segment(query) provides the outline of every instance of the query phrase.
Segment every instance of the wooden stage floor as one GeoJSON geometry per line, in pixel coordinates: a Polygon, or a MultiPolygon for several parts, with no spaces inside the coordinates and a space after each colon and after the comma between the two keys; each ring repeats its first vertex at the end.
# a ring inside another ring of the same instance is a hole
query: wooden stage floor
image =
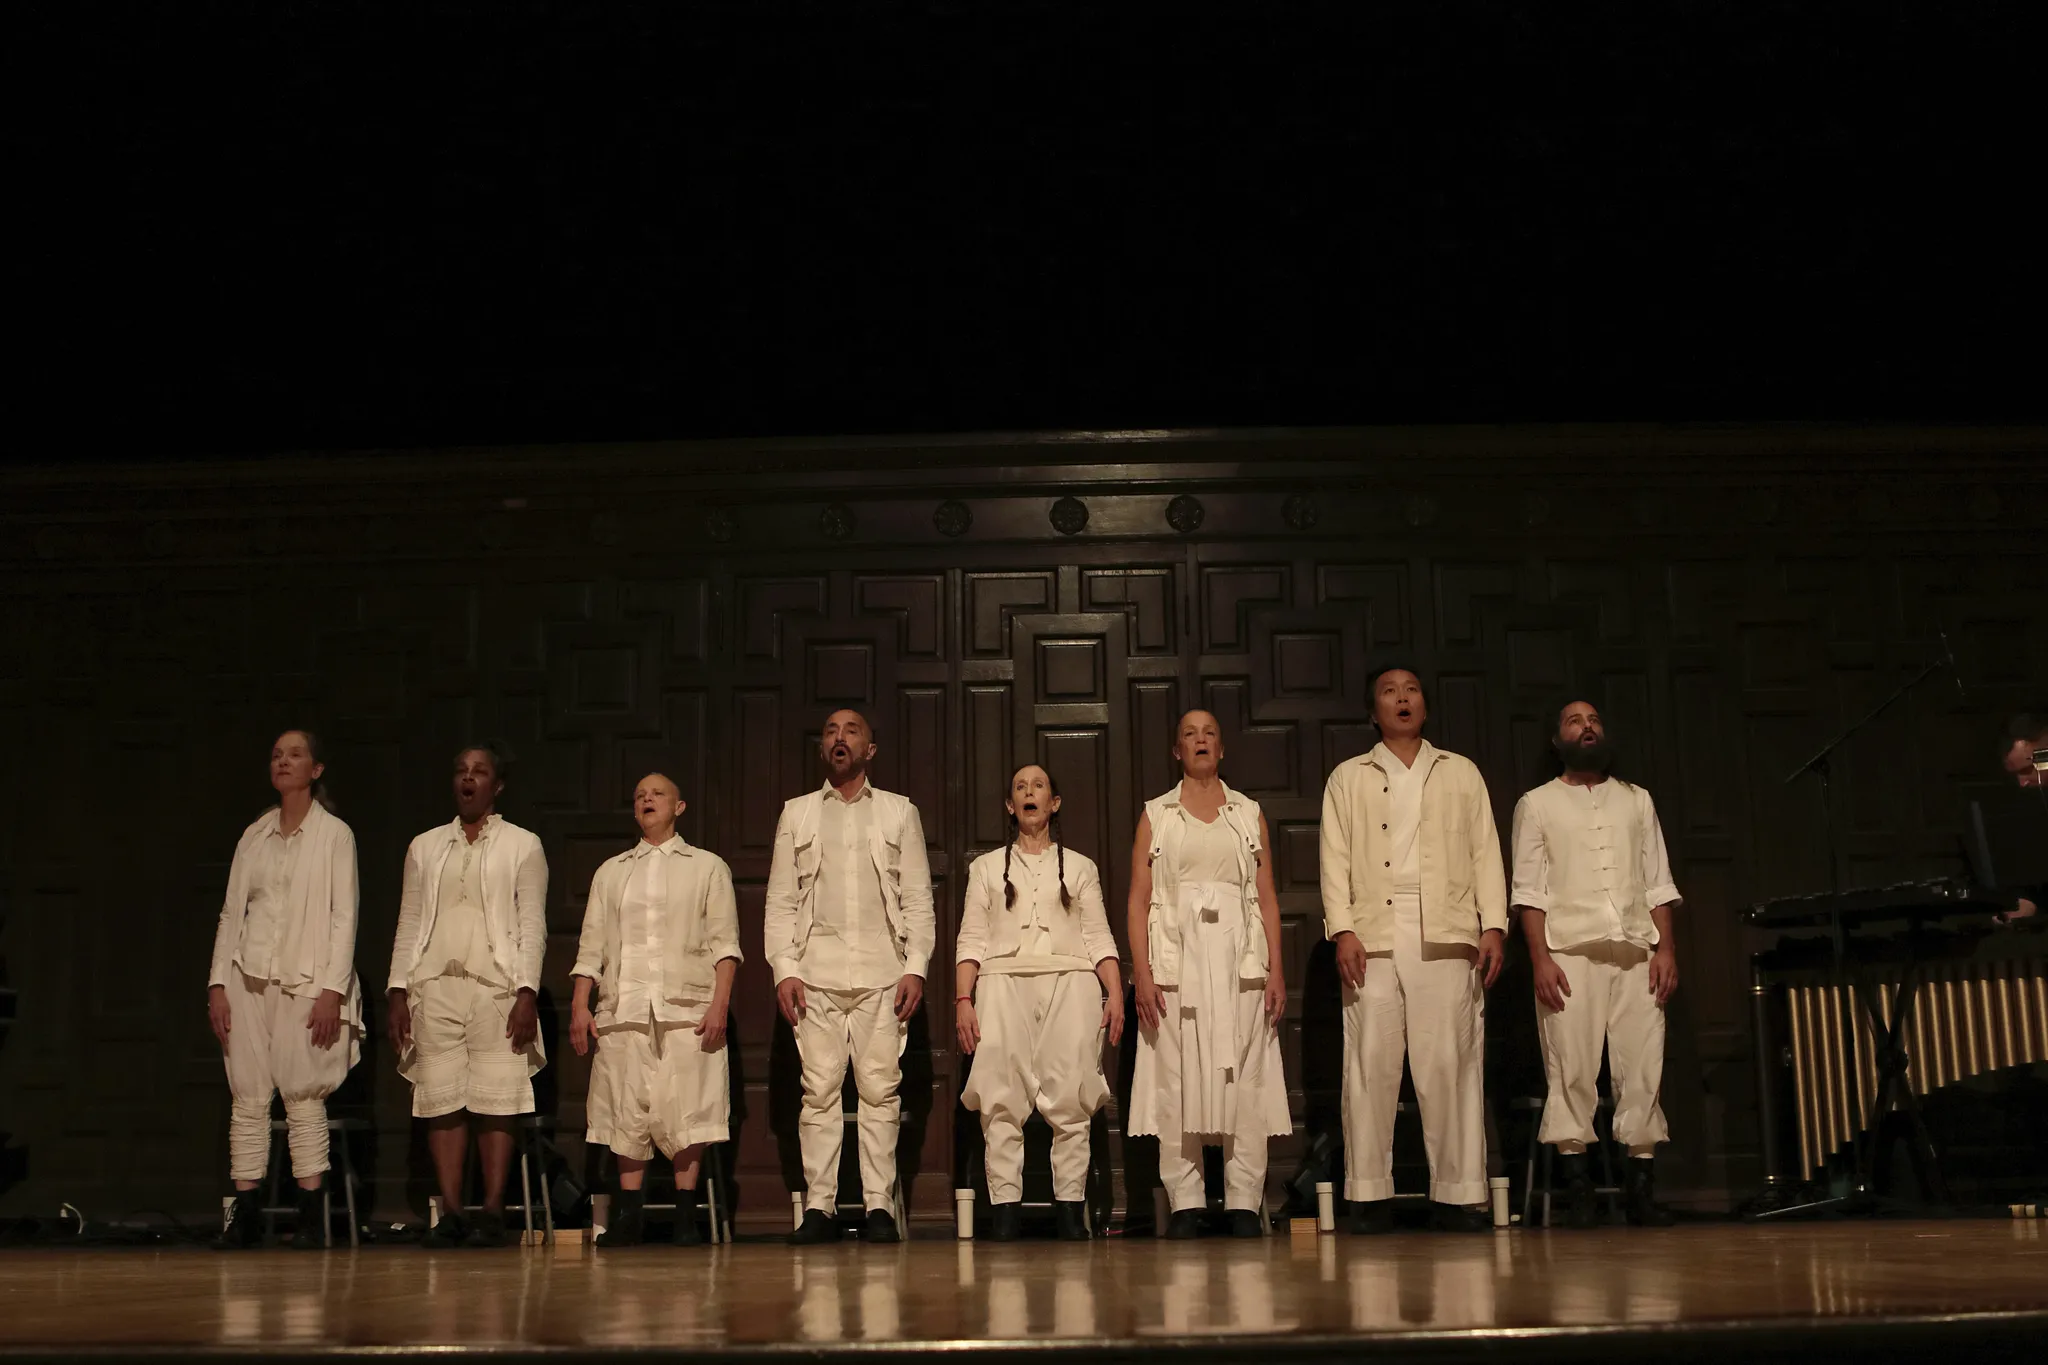
{"type": "Polygon", "coordinates": [[[1941,1221],[1552,1232],[1231,1241],[965,1244],[933,1239],[887,1249],[848,1244],[799,1251],[772,1244],[600,1254],[572,1242],[553,1249],[429,1253],[409,1246],[326,1253],[42,1249],[0,1252],[0,1354],[41,1358],[400,1356],[524,1357],[769,1358],[1012,1351],[1105,1359],[1155,1358],[1163,1346],[1208,1359],[1389,1357],[1447,1359],[1713,1358],[1789,1358],[1853,1351],[1863,1358],[2038,1358],[2048,1346],[2048,1223],[1941,1221]]]}

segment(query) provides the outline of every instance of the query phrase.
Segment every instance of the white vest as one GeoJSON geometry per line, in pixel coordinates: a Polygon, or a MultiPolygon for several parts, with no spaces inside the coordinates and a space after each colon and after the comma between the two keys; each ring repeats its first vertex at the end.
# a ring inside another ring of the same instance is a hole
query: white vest
{"type": "MultiPolygon", "coordinates": [[[[1145,803],[1151,831],[1152,890],[1148,923],[1148,948],[1153,979],[1160,985],[1178,985],[1180,967],[1178,857],[1189,818],[1180,802],[1178,782],[1168,792],[1145,803]]],[[[1223,784],[1225,798],[1220,815],[1234,833],[1242,905],[1245,918],[1244,948],[1239,969],[1240,980],[1264,980],[1269,966],[1268,947],[1257,887],[1261,816],[1259,804],[1223,784]]]]}

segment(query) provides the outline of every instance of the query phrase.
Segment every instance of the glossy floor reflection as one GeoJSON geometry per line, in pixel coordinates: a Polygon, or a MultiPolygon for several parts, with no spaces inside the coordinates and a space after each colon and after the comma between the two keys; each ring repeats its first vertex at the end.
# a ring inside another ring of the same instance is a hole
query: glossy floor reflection
{"type": "Polygon", "coordinates": [[[0,1348],[149,1344],[222,1347],[419,1346],[571,1348],[869,1344],[886,1341],[1123,1340],[1561,1328],[2040,1311],[2048,1306],[2048,1226],[2037,1222],[1895,1222],[1781,1227],[1723,1225],[1667,1230],[1296,1240],[988,1245],[924,1239],[899,1248],[742,1246],[684,1252],[661,1247],[604,1256],[572,1243],[555,1250],[431,1253],[403,1247],[327,1254],[27,1250],[0,1255],[0,1348]]]}

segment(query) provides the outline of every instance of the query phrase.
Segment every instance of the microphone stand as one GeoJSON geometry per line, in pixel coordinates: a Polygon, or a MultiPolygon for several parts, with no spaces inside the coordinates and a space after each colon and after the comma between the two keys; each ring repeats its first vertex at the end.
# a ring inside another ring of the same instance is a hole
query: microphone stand
{"type": "MultiPolygon", "coordinates": [[[[1945,647],[1942,655],[1933,659],[1859,719],[1831,738],[1817,752],[1786,775],[1781,785],[1790,785],[1811,773],[1818,781],[1828,859],[1831,897],[1828,920],[1832,963],[1837,980],[1848,982],[1846,934],[1841,911],[1843,876],[1831,787],[1831,755],[1930,676],[1953,663],[1945,647]]],[[[1859,1152],[1847,1192],[1759,1211],[1750,1215],[1754,1220],[1825,1211],[1872,1212],[1875,1204],[1866,1176],[1867,1163],[1859,1152]]],[[[1842,997],[1840,1026],[1845,1040],[1855,1040],[1855,1009],[1860,999],[1873,1024],[1873,1040],[1885,1054],[1897,1046],[1874,998],[1865,998],[1862,989],[1852,983],[1842,997]]],[[[1868,1144],[1873,1154],[1878,1137],[1875,1120],[1868,1144]]],[[[1882,1106],[1887,1087],[1881,1083],[1877,1102],[1882,1106]]],[[[1884,1073],[1888,1058],[1879,1057],[1879,1072],[1884,1073]]],[[[1902,985],[1902,996],[1910,990],[1910,985],[1902,985]]]]}

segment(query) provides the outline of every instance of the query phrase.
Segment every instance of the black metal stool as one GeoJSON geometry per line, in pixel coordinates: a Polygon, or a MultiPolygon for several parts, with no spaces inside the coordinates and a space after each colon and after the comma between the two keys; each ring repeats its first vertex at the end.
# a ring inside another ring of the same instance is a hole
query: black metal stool
{"type": "MultiPolygon", "coordinates": [[[[518,1162],[521,1196],[518,1202],[507,1201],[503,1208],[508,1211],[517,1210],[523,1215],[525,1235],[530,1238],[534,1230],[535,1188],[538,1184],[543,1225],[543,1241],[552,1243],[555,1232],[545,1158],[554,1128],[553,1118],[538,1114],[513,1116],[512,1127],[518,1162]]],[[[481,1180],[481,1158],[474,1162],[465,1162],[463,1212],[474,1212],[483,1209],[482,1203],[468,1202],[474,1183],[481,1180]]],[[[437,1225],[443,1213],[440,1197],[434,1194],[428,1200],[430,1228],[437,1225]]]]}
{"type": "MultiPolygon", "coordinates": [[[[1515,1097],[1508,1102],[1511,1111],[1528,1113],[1530,1127],[1521,1215],[1523,1227],[1535,1226],[1531,1219],[1534,1202],[1540,1189],[1542,1205],[1542,1227],[1551,1226],[1551,1204],[1554,1191],[1552,1179],[1555,1146],[1540,1142],[1542,1119],[1547,1106],[1547,1095],[1515,1097]]],[[[1621,1189],[1616,1182],[1610,1149],[1612,1142],[1612,1101],[1604,1095],[1598,1098],[1594,1122],[1600,1174],[1595,1193],[1606,1197],[1610,1219],[1618,1217],[1621,1189]],[[1602,1116],[1606,1118],[1606,1132],[1602,1132],[1602,1116]]]]}
{"type": "MultiPolygon", "coordinates": [[[[342,1180],[350,1246],[359,1246],[356,1192],[359,1180],[353,1164],[348,1134],[368,1131],[369,1125],[365,1119],[329,1117],[326,1124],[330,1144],[331,1172],[338,1168],[342,1180]]],[[[268,1201],[260,1210],[264,1217],[266,1235],[274,1235],[276,1215],[296,1213],[296,1204],[283,1202],[289,1150],[288,1126],[285,1119],[273,1117],[270,1126],[272,1137],[269,1156],[268,1201]]],[[[322,1227],[324,1245],[331,1247],[333,1243],[331,1224],[332,1210],[331,1181],[322,1181],[322,1227]]],[[[224,1228],[227,1209],[234,1203],[231,1197],[224,1200],[224,1228]]]]}

